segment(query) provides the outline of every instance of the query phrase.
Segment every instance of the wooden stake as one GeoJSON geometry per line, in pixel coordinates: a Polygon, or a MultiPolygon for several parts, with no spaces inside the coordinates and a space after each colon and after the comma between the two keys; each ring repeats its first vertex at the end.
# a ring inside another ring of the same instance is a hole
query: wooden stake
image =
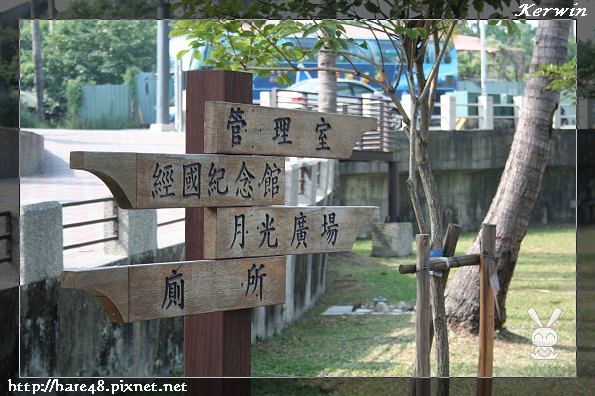
{"type": "Polygon", "coordinates": [[[494,322],[494,306],[495,302],[493,293],[490,284],[489,259],[485,256],[495,256],[495,251],[496,229],[495,225],[486,224],[482,224],[481,247],[480,270],[480,296],[479,351],[479,372],[478,395],[487,396],[491,395],[491,378],[493,374],[494,322]]]}
{"type": "MultiPolygon", "coordinates": [[[[251,372],[251,309],[241,309],[237,310],[184,316],[184,372],[186,377],[249,377],[251,372]]],[[[187,110],[186,154],[199,154],[204,153],[205,132],[204,127],[204,109],[206,101],[226,101],[240,103],[252,103],[252,74],[224,71],[198,71],[187,73],[187,110]]],[[[195,260],[204,258],[204,208],[186,208],[185,250],[187,260],[195,260]]]]}
{"type": "Polygon", "coordinates": [[[415,371],[417,379],[416,390],[416,395],[429,395],[430,387],[429,376],[430,378],[430,354],[431,344],[430,333],[431,319],[429,273],[427,267],[429,259],[430,243],[430,236],[426,234],[418,234],[416,237],[417,251],[417,268],[416,281],[417,287],[415,335],[416,349],[416,366],[415,371]]]}

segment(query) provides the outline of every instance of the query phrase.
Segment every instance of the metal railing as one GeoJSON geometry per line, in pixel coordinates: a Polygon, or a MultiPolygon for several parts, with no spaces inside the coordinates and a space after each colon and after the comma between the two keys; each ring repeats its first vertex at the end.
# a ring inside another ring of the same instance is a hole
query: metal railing
{"type": "MultiPolygon", "coordinates": [[[[372,95],[367,95],[363,97],[358,97],[337,95],[337,112],[343,114],[375,117],[378,121],[378,127],[376,131],[370,131],[365,133],[355,146],[355,150],[365,150],[387,152],[391,152],[396,150],[397,133],[400,129],[402,124],[402,118],[390,100],[372,95]]],[[[273,89],[269,104],[273,107],[313,111],[318,111],[319,106],[317,94],[296,91],[273,89]]]]}
{"type": "Polygon", "coordinates": [[[4,218],[4,231],[0,235],[0,241],[3,241],[4,247],[3,251],[0,251],[0,263],[8,262],[12,262],[12,216],[9,211],[5,211],[0,213],[0,218],[4,218]]]}
{"type": "Polygon", "coordinates": [[[181,217],[183,218],[179,218],[162,222],[158,223],[157,225],[158,227],[165,226],[185,221],[185,217],[181,217]]]}
{"type": "Polygon", "coordinates": [[[114,198],[101,198],[99,199],[95,199],[83,201],[69,202],[61,204],[62,208],[69,208],[100,203],[112,202],[114,208],[112,216],[105,217],[82,221],[63,224],[63,230],[91,225],[111,222],[114,223],[113,229],[115,234],[113,235],[102,238],[89,240],[64,246],[62,250],[67,250],[110,241],[118,240],[118,222],[117,207],[114,198]]]}
{"type": "MultiPolygon", "coordinates": [[[[388,152],[395,150],[397,132],[403,129],[402,119],[391,100],[369,94],[361,97],[343,96],[337,95],[337,113],[375,117],[378,121],[378,130],[366,133],[356,144],[355,150],[366,150],[388,152]]],[[[514,128],[518,122],[521,99],[516,103],[493,103],[490,99],[489,104],[483,105],[479,102],[455,103],[456,113],[450,113],[448,108],[443,108],[440,102],[436,102],[430,123],[430,129],[435,130],[451,129],[442,125],[456,125],[456,129],[487,129],[514,128]],[[483,114],[491,114],[486,119],[483,114]],[[456,116],[462,113],[467,115],[456,116]]],[[[272,89],[269,103],[260,103],[276,107],[303,110],[318,111],[318,94],[287,90],[272,89]]],[[[554,128],[566,129],[576,127],[576,116],[572,107],[565,103],[561,103],[554,117],[554,128]]],[[[411,108],[409,101],[404,94],[401,102],[405,108],[411,108]]]]}

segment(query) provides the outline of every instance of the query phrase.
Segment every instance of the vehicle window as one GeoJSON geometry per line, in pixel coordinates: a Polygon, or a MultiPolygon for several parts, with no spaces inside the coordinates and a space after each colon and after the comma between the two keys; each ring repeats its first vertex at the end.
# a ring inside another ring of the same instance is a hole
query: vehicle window
{"type": "Polygon", "coordinates": [[[319,84],[316,82],[306,81],[306,82],[299,84],[297,84],[291,88],[297,91],[308,92],[318,92],[319,88],[319,84]]]}
{"type": "MultiPolygon", "coordinates": [[[[425,58],[424,62],[426,63],[433,64],[436,58],[433,42],[431,41],[427,44],[425,58]]],[[[451,48],[449,45],[449,48],[445,52],[441,60],[442,65],[443,64],[448,64],[452,62],[452,58],[450,52],[451,48]]]]}
{"type": "Polygon", "coordinates": [[[376,43],[369,43],[370,47],[373,48],[373,55],[376,62],[380,62],[384,59],[385,64],[394,64],[399,63],[398,53],[393,44],[390,40],[380,40],[380,47],[377,46],[376,43]]]}
{"type": "Polygon", "coordinates": [[[353,96],[353,94],[348,83],[343,82],[339,82],[338,84],[337,82],[337,95],[344,96],[353,96]]]}
{"type": "Polygon", "coordinates": [[[429,42],[426,47],[424,62],[425,63],[429,64],[433,64],[435,60],[435,57],[434,46],[432,42],[429,42]]]}
{"type": "Polygon", "coordinates": [[[360,96],[364,94],[368,94],[373,93],[373,90],[363,86],[355,84],[353,84],[352,87],[353,92],[354,96],[360,96]]]}
{"type": "MultiPolygon", "coordinates": [[[[361,48],[361,47],[357,45],[352,43],[348,43],[348,47],[346,51],[354,53],[359,54],[366,57],[370,57],[370,53],[369,48],[367,49],[361,48]]],[[[337,63],[339,63],[348,62],[345,56],[339,55],[337,58],[337,63]]],[[[364,61],[363,60],[357,57],[349,57],[350,60],[355,63],[361,63],[364,61]]],[[[355,39],[357,40],[355,41],[361,41],[359,40],[355,39]]]]}

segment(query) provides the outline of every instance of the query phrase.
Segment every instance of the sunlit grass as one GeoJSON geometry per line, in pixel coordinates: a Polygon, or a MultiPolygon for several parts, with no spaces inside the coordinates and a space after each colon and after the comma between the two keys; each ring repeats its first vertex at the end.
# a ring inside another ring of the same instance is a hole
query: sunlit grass
{"type": "MultiPolygon", "coordinates": [[[[414,332],[414,315],[319,316],[323,311],[332,305],[351,305],[358,302],[370,304],[375,297],[383,296],[394,306],[401,301],[408,305],[415,305],[415,276],[398,274],[398,264],[414,262],[415,256],[387,259],[370,257],[371,241],[356,241],[353,251],[357,254],[337,254],[329,256],[327,288],[315,307],[305,314],[301,320],[289,326],[278,336],[255,343],[252,354],[252,376],[289,376],[310,377],[333,376],[410,376],[415,351],[414,332]]],[[[507,298],[507,330],[528,339],[523,343],[516,343],[496,337],[494,353],[494,376],[574,376],[576,343],[575,328],[575,229],[571,226],[560,227],[531,229],[525,237],[507,298]],[[545,326],[555,306],[562,310],[562,315],[552,326],[557,333],[559,341],[555,348],[559,355],[558,359],[550,361],[537,361],[529,357],[534,348],[530,341],[531,334],[537,326],[527,315],[528,307],[534,307],[545,326]]],[[[479,340],[477,336],[450,334],[450,376],[477,376],[479,340]]],[[[462,233],[456,255],[466,254],[476,234],[462,233]]]]}

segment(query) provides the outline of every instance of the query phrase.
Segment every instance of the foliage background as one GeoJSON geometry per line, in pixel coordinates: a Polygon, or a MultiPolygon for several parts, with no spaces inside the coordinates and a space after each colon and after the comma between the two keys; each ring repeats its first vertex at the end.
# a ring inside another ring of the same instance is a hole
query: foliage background
{"type": "MultiPolygon", "coordinates": [[[[144,20],[70,20],[54,22],[53,32],[49,32],[49,21],[40,21],[42,41],[42,56],[44,79],[44,92],[47,116],[54,122],[63,121],[69,109],[74,114],[81,103],[75,88],[88,84],[123,84],[128,70],[156,71],[156,21],[144,20]]],[[[34,66],[31,47],[31,23],[21,22],[21,48],[20,52],[21,62],[21,90],[32,90],[34,86],[34,66]]]]}

